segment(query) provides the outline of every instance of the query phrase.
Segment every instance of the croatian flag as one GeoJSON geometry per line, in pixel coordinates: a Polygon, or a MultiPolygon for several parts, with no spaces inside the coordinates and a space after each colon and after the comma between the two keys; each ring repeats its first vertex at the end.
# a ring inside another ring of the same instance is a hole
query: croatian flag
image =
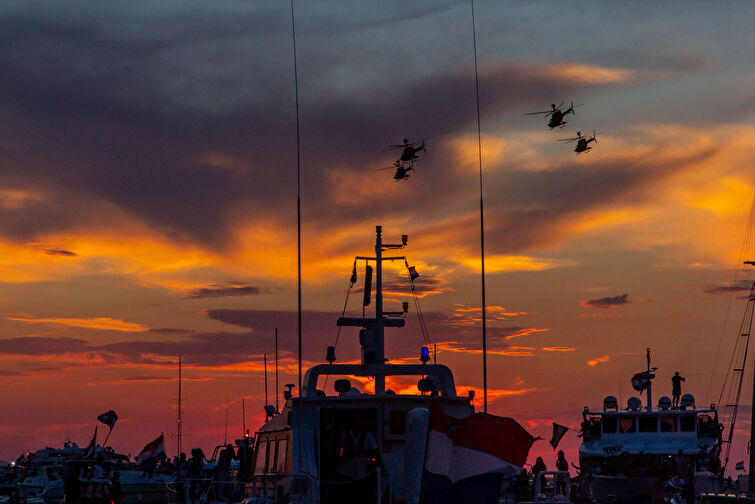
{"type": "Polygon", "coordinates": [[[537,438],[533,437],[514,419],[481,413],[477,413],[465,418],[452,418],[446,412],[436,399],[431,404],[424,478],[421,502],[425,504],[453,504],[457,503],[494,504],[498,501],[502,477],[518,475],[522,471],[532,444],[537,438]]]}
{"type": "Polygon", "coordinates": [[[148,462],[156,462],[165,458],[166,456],[164,445],[164,436],[162,433],[157,439],[147,444],[136,458],[136,461],[140,466],[148,462]]]}

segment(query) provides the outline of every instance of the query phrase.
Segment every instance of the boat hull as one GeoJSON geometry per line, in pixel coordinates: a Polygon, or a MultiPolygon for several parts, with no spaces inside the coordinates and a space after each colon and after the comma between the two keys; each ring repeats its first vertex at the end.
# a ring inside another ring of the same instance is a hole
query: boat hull
{"type": "Polygon", "coordinates": [[[655,477],[631,477],[594,475],[592,482],[592,489],[593,499],[599,502],[621,504],[625,503],[630,504],[644,503],[653,504],[664,504],[667,493],[661,478],[655,477]]]}

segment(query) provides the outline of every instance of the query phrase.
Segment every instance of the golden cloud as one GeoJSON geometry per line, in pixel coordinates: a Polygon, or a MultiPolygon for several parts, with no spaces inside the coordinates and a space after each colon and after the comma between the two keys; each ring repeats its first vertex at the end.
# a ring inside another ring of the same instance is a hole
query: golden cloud
{"type": "Polygon", "coordinates": [[[599,357],[586,361],[587,364],[592,367],[596,366],[598,364],[608,362],[610,359],[610,355],[606,355],[599,357]]]}
{"type": "Polygon", "coordinates": [[[29,316],[5,316],[4,319],[31,324],[50,324],[89,329],[94,329],[125,332],[144,332],[150,330],[147,326],[137,323],[126,322],[122,320],[105,317],[83,318],[36,318],[29,316]]]}

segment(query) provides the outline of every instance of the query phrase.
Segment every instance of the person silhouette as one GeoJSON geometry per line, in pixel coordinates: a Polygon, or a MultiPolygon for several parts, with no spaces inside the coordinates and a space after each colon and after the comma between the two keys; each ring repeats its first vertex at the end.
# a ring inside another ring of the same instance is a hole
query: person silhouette
{"type": "Polygon", "coordinates": [[[672,392],[673,402],[672,407],[676,408],[679,407],[680,398],[681,394],[681,382],[686,381],[685,378],[681,377],[679,372],[677,370],[672,378],[671,377],[672,383],[672,392]]]}

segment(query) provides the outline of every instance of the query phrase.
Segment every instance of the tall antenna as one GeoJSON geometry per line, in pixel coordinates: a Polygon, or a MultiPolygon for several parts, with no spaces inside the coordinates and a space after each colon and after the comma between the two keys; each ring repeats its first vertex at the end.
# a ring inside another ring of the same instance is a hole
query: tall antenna
{"type": "Polygon", "coordinates": [[[228,397],[226,403],[225,418],[225,422],[224,441],[223,445],[227,445],[228,425],[228,418],[229,404],[229,400],[228,397]]]}
{"type": "Polygon", "coordinates": [[[180,455],[182,451],[182,356],[179,356],[178,367],[178,401],[177,424],[177,454],[180,460],[180,455]]]}
{"type": "Polygon", "coordinates": [[[294,5],[294,0],[290,0],[291,12],[295,89],[296,131],[297,173],[297,273],[298,321],[297,327],[298,365],[298,385],[299,411],[297,415],[298,419],[298,451],[299,469],[302,470],[302,441],[303,431],[301,410],[302,400],[302,303],[301,242],[301,181],[300,158],[300,132],[299,109],[298,73],[296,41],[294,5]]]}
{"type": "Polygon", "coordinates": [[[485,269],[484,215],[483,198],[483,177],[482,162],[481,139],[481,129],[478,70],[474,0],[470,0],[472,17],[475,81],[476,101],[478,144],[479,176],[480,214],[480,236],[481,276],[482,330],[483,381],[483,404],[484,412],[487,413],[487,352],[486,329],[486,294],[485,269]]]}
{"type": "Polygon", "coordinates": [[[279,388],[278,377],[279,379],[278,370],[278,329],[276,326],[275,331],[275,409],[276,413],[279,413],[279,401],[278,403],[279,395],[279,388]]]}
{"type": "Polygon", "coordinates": [[[267,369],[267,365],[266,354],[263,354],[264,370],[264,379],[265,401],[265,409],[269,403],[268,396],[268,388],[267,369]]]}

